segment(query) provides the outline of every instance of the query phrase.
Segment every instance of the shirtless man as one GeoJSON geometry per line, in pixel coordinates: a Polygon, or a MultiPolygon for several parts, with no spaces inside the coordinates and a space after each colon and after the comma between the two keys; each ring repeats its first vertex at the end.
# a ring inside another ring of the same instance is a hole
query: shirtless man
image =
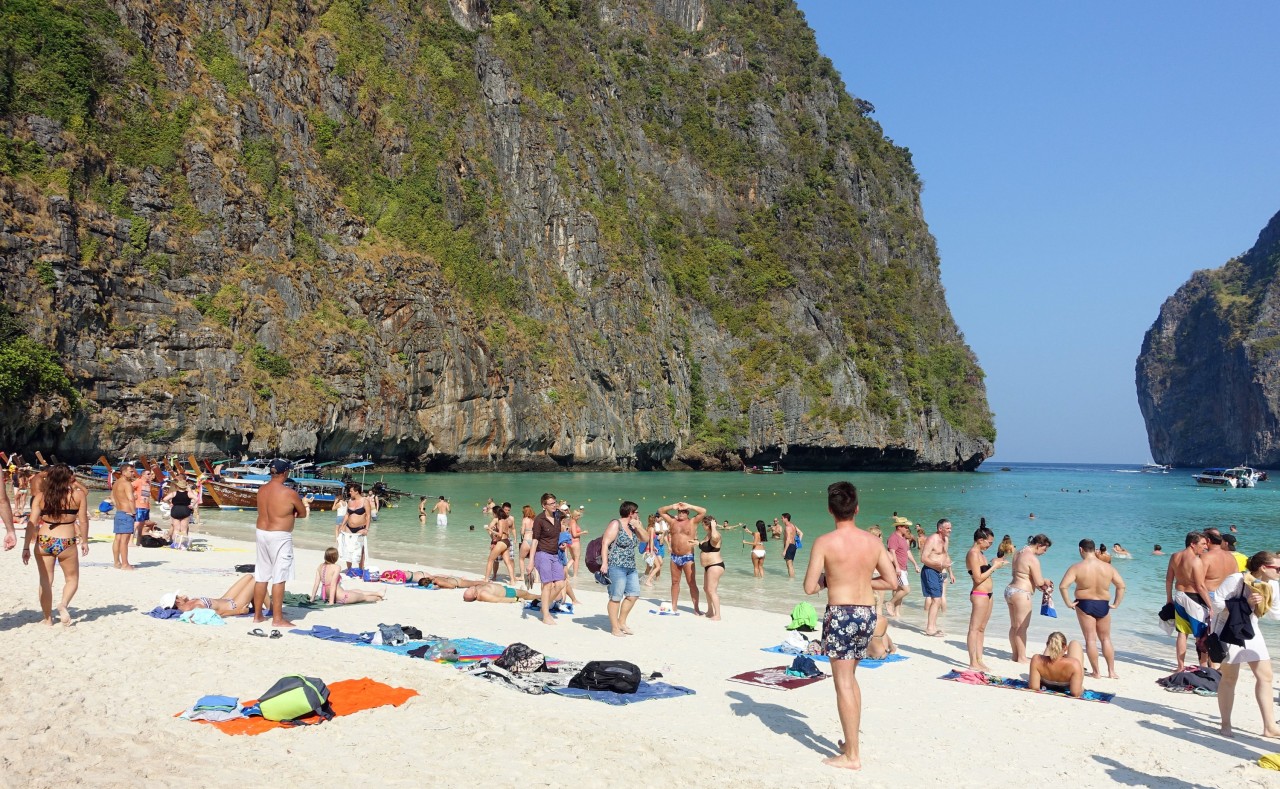
{"type": "Polygon", "coordinates": [[[114,508],[112,553],[113,565],[116,569],[135,570],[127,558],[131,540],[137,539],[140,546],[142,524],[137,521],[136,512],[135,484],[138,476],[136,467],[130,463],[122,467],[111,488],[111,501],[114,508]]]}
{"type": "Polygon", "coordinates": [[[132,483],[134,502],[135,523],[134,540],[135,545],[140,545],[141,531],[141,524],[150,518],[151,497],[152,491],[151,485],[154,478],[153,472],[148,468],[136,473],[136,477],[132,483]]]}
{"type": "Polygon", "coordinates": [[[895,591],[898,584],[893,562],[879,538],[856,527],[858,500],[856,487],[847,482],[837,482],[828,487],[828,510],[834,521],[834,530],[814,540],[804,580],[804,592],[811,595],[827,589],[828,603],[823,619],[822,642],[823,654],[829,657],[837,699],[837,706],[844,737],[839,745],[841,753],[823,760],[831,766],[857,770],[861,767],[858,738],[861,713],[861,691],[855,676],[858,662],[865,657],[877,624],[875,591],[895,591]]]}
{"type": "Polygon", "coordinates": [[[1067,606],[1075,610],[1085,641],[1085,648],[1094,678],[1101,678],[1098,662],[1098,649],[1099,643],[1108,668],[1108,678],[1118,679],[1114,666],[1114,652],[1110,634],[1111,628],[1110,611],[1119,606],[1125,594],[1125,583],[1117,570],[1110,564],[1099,560],[1092,540],[1082,539],[1079,544],[1081,561],[1069,567],[1059,586],[1060,593],[1067,606]],[[1076,588],[1074,598],[1069,596],[1068,591],[1073,584],[1076,588]],[[1111,586],[1115,586],[1115,601],[1111,602],[1111,586]]]}
{"type": "Polygon", "coordinates": [[[689,588],[694,615],[702,616],[699,603],[699,590],[695,579],[694,560],[694,547],[697,541],[696,536],[697,525],[705,518],[706,508],[693,506],[686,502],[677,502],[659,509],[658,515],[669,527],[669,542],[671,554],[671,606],[673,611],[678,611],[678,601],[681,578],[685,579],[689,588]],[[671,515],[672,510],[676,510],[676,516],[671,515]],[[695,513],[691,520],[690,512],[695,513]]]}
{"type": "Polygon", "coordinates": [[[439,527],[447,527],[448,515],[451,510],[451,506],[445,496],[441,495],[432,510],[436,515],[436,525],[439,527]]]}
{"type": "MultiPolygon", "coordinates": [[[[1186,647],[1188,634],[1197,640],[1207,632],[1210,624],[1209,590],[1205,581],[1205,565],[1201,558],[1207,544],[1207,538],[1201,532],[1193,531],[1187,534],[1185,541],[1186,548],[1173,554],[1170,558],[1165,579],[1167,603],[1173,605],[1175,614],[1177,671],[1185,670],[1186,647]]],[[[1207,656],[1197,649],[1200,665],[1207,665],[1207,656]]]]}
{"type": "MultiPolygon", "coordinates": [[[[951,571],[952,563],[948,555],[949,539],[952,529],[950,521],[944,518],[938,521],[936,532],[928,537],[922,545],[920,562],[923,566],[920,573],[922,593],[925,599],[926,621],[924,636],[942,637],[946,634],[937,627],[937,620],[941,606],[943,590],[943,573],[951,571]]],[[[951,579],[954,584],[954,573],[951,579]]]]}
{"type": "Polygon", "coordinates": [[[1232,553],[1228,550],[1222,535],[1217,528],[1210,528],[1203,531],[1208,544],[1207,549],[1201,558],[1205,571],[1205,585],[1212,594],[1228,576],[1240,572],[1238,562],[1232,553]]]}
{"type": "Polygon", "coordinates": [[[287,460],[275,459],[269,464],[270,480],[257,491],[256,557],[254,595],[254,623],[266,621],[263,613],[267,587],[271,586],[272,625],[276,627],[294,627],[293,623],[284,619],[283,602],[285,583],[294,578],[292,534],[296,518],[306,518],[306,508],[298,493],[284,484],[292,466],[287,460]]]}
{"type": "Polygon", "coordinates": [[[465,602],[508,603],[519,603],[540,600],[539,596],[526,591],[492,582],[488,582],[468,586],[464,589],[462,597],[465,602]]]}
{"type": "Polygon", "coordinates": [[[1045,534],[1036,534],[1030,538],[1029,543],[1016,554],[1011,568],[1013,577],[1004,591],[1004,597],[1010,611],[1010,624],[1009,637],[1013,662],[1027,663],[1029,659],[1026,644],[1032,610],[1032,594],[1037,589],[1047,594],[1053,591],[1053,582],[1043,577],[1039,558],[1051,547],[1051,541],[1045,534]]]}
{"type": "Polygon", "coordinates": [[[783,543],[785,547],[783,557],[787,567],[789,578],[795,578],[793,563],[797,550],[797,541],[803,540],[803,532],[798,529],[791,520],[791,513],[783,513],[781,519],[784,526],[784,536],[783,543]]]}

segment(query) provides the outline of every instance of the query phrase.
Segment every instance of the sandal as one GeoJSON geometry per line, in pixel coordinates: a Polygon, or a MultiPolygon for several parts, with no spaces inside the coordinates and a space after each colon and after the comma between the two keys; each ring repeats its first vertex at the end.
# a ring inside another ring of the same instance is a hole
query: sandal
{"type": "Polygon", "coordinates": [[[282,638],[282,634],[279,630],[273,629],[268,637],[271,639],[277,639],[282,638]]]}
{"type": "Polygon", "coordinates": [[[247,633],[248,635],[258,637],[268,637],[262,628],[255,628],[247,633]]]}

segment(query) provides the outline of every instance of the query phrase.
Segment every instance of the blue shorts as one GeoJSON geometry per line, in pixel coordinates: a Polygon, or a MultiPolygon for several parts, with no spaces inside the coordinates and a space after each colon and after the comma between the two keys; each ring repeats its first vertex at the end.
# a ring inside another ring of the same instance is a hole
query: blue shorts
{"type": "Polygon", "coordinates": [[[135,525],[134,514],[126,512],[118,511],[114,514],[113,523],[113,534],[133,534],[135,525]]]}
{"type": "Polygon", "coordinates": [[[639,575],[637,568],[625,568],[615,567],[611,565],[608,571],[610,601],[619,602],[625,597],[637,598],[640,594],[639,575]]]}
{"type": "Polygon", "coordinates": [[[942,574],[938,571],[932,568],[926,566],[921,569],[920,575],[921,581],[922,593],[925,598],[941,598],[943,594],[943,585],[942,574]]]}
{"type": "Polygon", "coordinates": [[[135,521],[137,523],[142,523],[150,519],[150,512],[149,508],[140,508],[136,510],[135,521]]]}

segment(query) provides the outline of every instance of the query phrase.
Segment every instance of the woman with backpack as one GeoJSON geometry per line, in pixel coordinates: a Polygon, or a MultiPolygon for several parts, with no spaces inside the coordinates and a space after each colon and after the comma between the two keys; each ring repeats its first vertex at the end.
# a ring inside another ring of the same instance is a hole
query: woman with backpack
{"type": "Polygon", "coordinates": [[[650,533],[641,523],[638,517],[638,505],[630,501],[624,501],[619,508],[619,518],[610,521],[602,537],[601,550],[601,572],[609,577],[609,600],[607,608],[613,635],[619,637],[634,634],[627,626],[627,618],[640,594],[639,573],[636,566],[637,546],[650,539],[650,533]]]}

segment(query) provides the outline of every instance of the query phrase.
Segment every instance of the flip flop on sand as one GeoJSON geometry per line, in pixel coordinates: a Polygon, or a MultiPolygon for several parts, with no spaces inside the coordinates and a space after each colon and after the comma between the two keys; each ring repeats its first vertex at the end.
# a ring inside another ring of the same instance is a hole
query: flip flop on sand
{"type": "Polygon", "coordinates": [[[933,632],[923,632],[923,635],[930,637],[945,637],[945,632],[941,630],[938,630],[933,632]]]}
{"type": "Polygon", "coordinates": [[[273,629],[268,637],[271,639],[277,639],[282,638],[282,633],[278,630],[273,629]]]}
{"type": "Polygon", "coordinates": [[[257,637],[261,637],[265,638],[269,636],[265,633],[262,628],[255,628],[247,633],[248,635],[257,637]]]}

